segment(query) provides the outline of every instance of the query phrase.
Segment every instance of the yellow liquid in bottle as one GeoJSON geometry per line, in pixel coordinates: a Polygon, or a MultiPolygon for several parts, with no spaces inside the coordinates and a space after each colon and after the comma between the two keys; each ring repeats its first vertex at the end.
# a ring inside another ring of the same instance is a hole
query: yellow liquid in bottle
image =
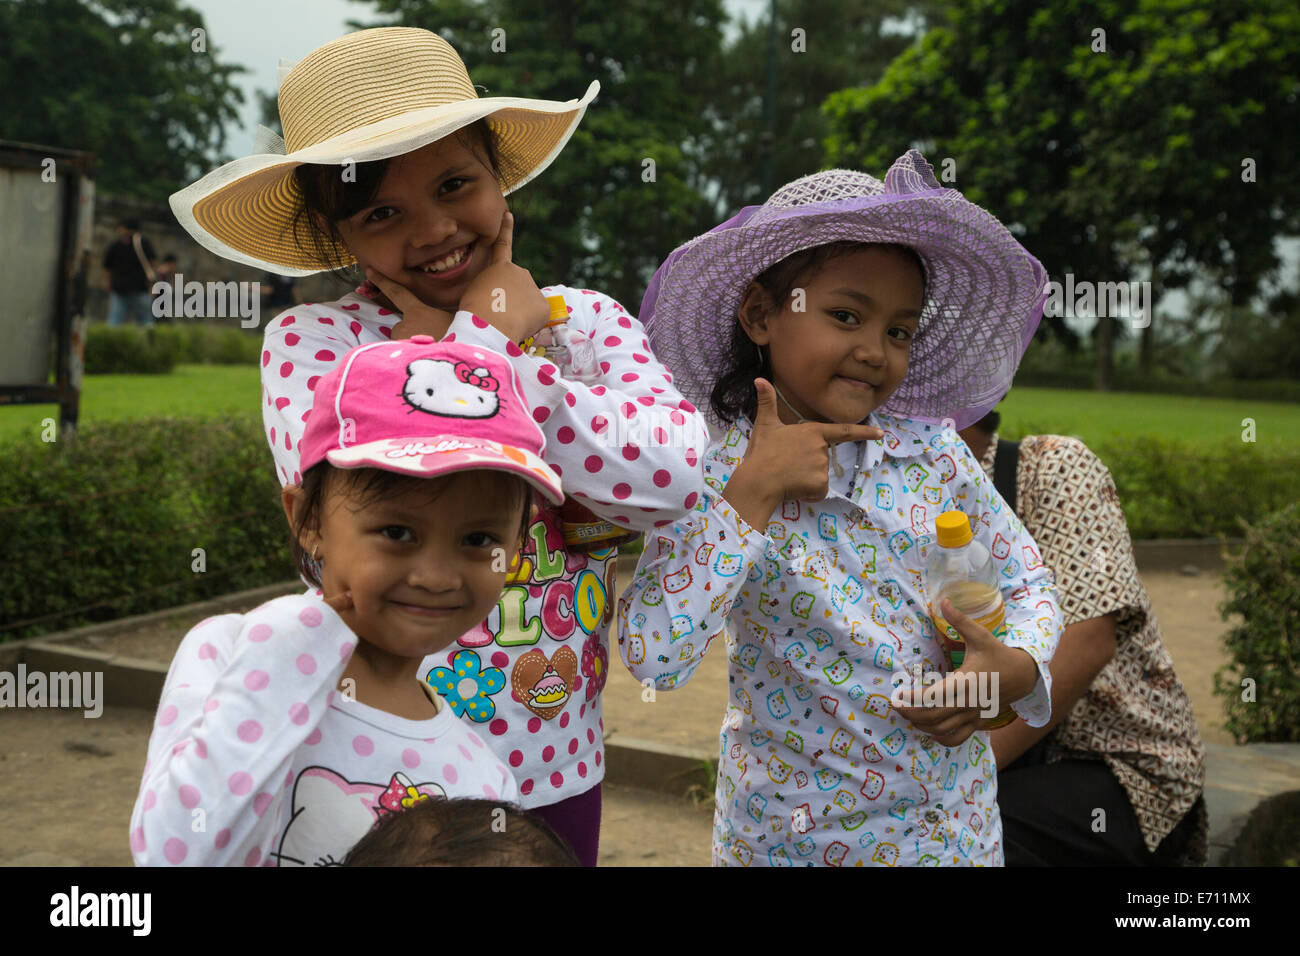
{"type": "MultiPolygon", "coordinates": [[[[944,598],[950,600],[954,606],[1001,640],[1006,634],[1004,605],[998,589],[977,581],[956,581],[944,587],[932,612],[932,617],[952,669],[958,668],[964,659],[964,638],[936,611],[944,598]]],[[[988,730],[1003,726],[1016,719],[1017,715],[1009,704],[985,725],[988,730]]]]}

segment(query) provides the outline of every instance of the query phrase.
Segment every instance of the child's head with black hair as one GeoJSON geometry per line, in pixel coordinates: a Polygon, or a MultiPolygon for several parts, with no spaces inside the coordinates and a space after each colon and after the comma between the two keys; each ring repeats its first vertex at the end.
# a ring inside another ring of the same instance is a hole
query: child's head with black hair
{"type": "Polygon", "coordinates": [[[399,813],[387,815],[351,849],[344,861],[345,866],[578,866],[579,862],[568,844],[542,819],[509,803],[484,799],[426,799],[399,813]]]}
{"type": "MultiPolygon", "coordinates": [[[[292,174],[301,202],[294,214],[293,233],[302,252],[328,262],[343,248],[358,259],[357,272],[371,266],[417,288],[428,304],[451,307],[456,303],[438,284],[408,262],[412,253],[406,245],[414,198],[430,192],[461,221],[465,242],[472,243],[469,270],[463,287],[489,260],[472,252],[494,240],[507,204],[499,189],[502,178],[501,157],[487,120],[480,120],[436,142],[401,156],[353,164],[350,168],[312,164],[297,166],[292,174]]],[[[333,270],[341,278],[355,278],[345,270],[333,270]]]]}
{"type": "Polygon", "coordinates": [[[790,394],[803,415],[821,420],[856,420],[886,400],[906,373],[911,337],[916,333],[925,296],[925,268],[915,251],[903,245],[838,241],[796,251],[755,276],[742,298],[737,322],[731,327],[727,367],[722,369],[710,396],[713,413],[723,422],[732,423],[742,414],[752,421],[758,409],[754,378],[763,377],[776,384],[779,395],[790,394]],[[837,399],[825,383],[833,380],[830,373],[867,367],[862,357],[841,355],[843,343],[853,344],[845,333],[856,333],[870,323],[860,301],[879,301],[891,279],[906,293],[898,299],[910,309],[908,317],[883,323],[877,336],[879,360],[871,363],[872,371],[859,373],[864,377],[878,379],[873,390],[857,389],[847,400],[837,399]]]}

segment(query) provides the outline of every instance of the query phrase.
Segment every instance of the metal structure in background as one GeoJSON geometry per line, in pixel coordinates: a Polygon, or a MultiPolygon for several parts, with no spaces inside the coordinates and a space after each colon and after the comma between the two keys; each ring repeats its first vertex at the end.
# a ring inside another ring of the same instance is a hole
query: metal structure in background
{"type": "Polygon", "coordinates": [[[61,410],[57,437],[65,442],[74,438],[79,408],[86,325],[84,306],[90,267],[90,241],[94,206],[93,155],[83,152],[0,140],[0,274],[5,292],[0,320],[0,406],[19,404],[58,404],[61,410]],[[50,384],[52,357],[55,382],[50,384]]]}

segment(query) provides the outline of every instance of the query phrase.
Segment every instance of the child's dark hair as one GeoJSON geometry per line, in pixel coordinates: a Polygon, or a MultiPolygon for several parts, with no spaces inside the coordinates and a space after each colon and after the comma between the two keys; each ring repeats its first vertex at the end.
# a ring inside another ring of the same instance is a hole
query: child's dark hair
{"type": "MultiPolygon", "coordinates": [[[[354,175],[345,178],[339,165],[303,164],[294,169],[293,182],[302,198],[292,223],[295,244],[302,253],[314,256],[321,261],[333,261],[348,254],[336,223],[355,214],[366,206],[375,195],[392,159],[355,163],[354,175]],[[323,234],[314,224],[324,221],[328,234],[323,234]]],[[[502,178],[500,160],[491,130],[485,120],[479,120],[453,133],[465,148],[479,155],[490,169],[498,183],[502,178]]],[[[335,270],[334,274],[340,278],[348,278],[346,270],[335,270]]]]}
{"type": "Polygon", "coordinates": [[[985,434],[991,436],[996,433],[1000,425],[1001,418],[1000,413],[995,410],[991,410],[973,426],[985,434]]]}
{"type": "MultiPolygon", "coordinates": [[[[431,501],[437,498],[443,490],[445,478],[428,478],[400,474],[376,468],[339,469],[323,460],[307,470],[301,479],[302,504],[298,506],[291,528],[290,547],[295,565],[302,575],[317,588],[322,588],[319,563],[302,547],[300,541],[304,531],[320,527],[320,521],[327,494],[336,492],[344,494],[359,508],[393,495],[416,489],[428,493],[431,501]]],[[[521,547],[525,541],[529,524],[529,507],[534,495],[532,486],[518,476],[505,472],[496,472],[511,481],[510,508],[522,506],[523,513],[519,531],[519,543],[521,547]]]]}
{"type": "Polygon", "coordinates": [[[344,866],[576,866],[580,865],[570,846],[541,818],[506,802],[483,799],[448,799],[430,798],[402,812],[386,815],[350,850],[344,860],[344,866]]]}
{"type": "MultiPolygon", "coordinates": [[[[733,322],[726,366],[728,370],[721,375],[710,395],[711,407],[718,419],[729,424],[734,423],[742,413],[752,421],[757,412],[757,397],[753,382],[759,376],[772,381],[770,350],[762,356],[738,320],[733,322]]],[[[925,268],[920,256],[909,247],[896,244],[836,241],[796,252],[772,265],[753,279],[779,308],[799,283],[808,281],[831,260],[872,247],[883,247],[897,250],[913,260],[922,275],[924,300],[925,268]]]]}

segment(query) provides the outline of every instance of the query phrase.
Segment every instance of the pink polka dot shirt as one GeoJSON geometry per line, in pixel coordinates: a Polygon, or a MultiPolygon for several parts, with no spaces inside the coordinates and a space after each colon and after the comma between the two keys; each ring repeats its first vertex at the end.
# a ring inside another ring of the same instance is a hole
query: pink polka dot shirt
{"type": "Polygon", "coordinates": [[[336,690],[358,639],[316,592],[277,598],[245,615],[224,615],[201,622],[182,641],[164,686],[140,789],[131,817],[129,842],[136,865],[336,865],[378,819],[427,799],[470,797],[518,801],[514,777],[481,735],[457,718],[450,706],[426,689],[439,712],[426,721],[402,718],[351,699],[336,690]]]}
{"type": "MultiPolygon", "coordinates": [[[[544,506],[529,534],[518,572],[512,575],[498,604],[482,625],[421,665],[421,673],[466,725],[484,735],[513,771],[524,808],[548,805],[587,791],[604,778],[603,723],[600,698],[610,662],[608,629],[613,618],[615,551],[583,553],[566,549],[558,510],[544,506]]],[[[611,298],[592,291],[551,285],[542,293],[563,296],[570,311],[569,326],[586,335],[597,351],[602,378],[595,386],[565,379],[553,363],[524,353],[484,319],[467,312],[457,312],[446,339],[486,346],[510,358],[519,375],[525,397],[546,438],[545,459],[560,475],[567,496],[622,527],[645,531],[671,524],[696,504],[704,490],[700,458],[709,441],[706,420],[674,387],[671,373],[654,358],[640,323],[611,298]]],[[[294,307],[268,325],[262,361],[264,420],[281,484],[299,481],[298,448],[316,382],[354,347],[388,339],[399,316],[354,293],[332,303],[294,307]]]]}

